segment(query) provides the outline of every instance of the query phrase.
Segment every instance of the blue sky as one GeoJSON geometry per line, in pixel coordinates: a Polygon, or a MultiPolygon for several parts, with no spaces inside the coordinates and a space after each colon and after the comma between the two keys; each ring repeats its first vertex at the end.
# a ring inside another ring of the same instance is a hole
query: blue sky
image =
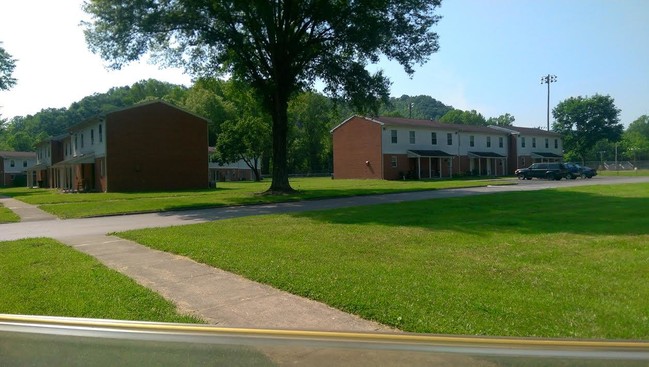
{"type": "MultiPolygon", "coordinates": [[[[435,29],[440,37],[440,51],[435,54],[409,78],[395,62],[385,61],[371,69],[381,68],[392,79],[392,96],[425,94],[460,109],[475,109],[487,117],[508,113],[516,117],[516,126],[546,127],[547,85],[540,85],[540,77],[549,74],[555,74],[559,80],[551,85],[551,108],[562,100],[573,96],[610,95],[621,110],[621,121],[626,125],[649,111],[649,0],[446,0],[437,12],[444,17],[435,29]]],[[[0,41],[5,49],[18,60],[15,75],[19,83],[10,91],[0,92],[0,114],[4,117],[33,114],[44,108],[66,107],[87,95],[105,92],[110,88],[132,84],[141,79],[153,78],[174,83],[189,85],[191,80],[179,70],[162,70],[143,62],[119,71],[105,70],[101,59],[87,50],[79,22],[85,15],[80,9],[81,0],[13,0],[0,2],[0,41]]]]}

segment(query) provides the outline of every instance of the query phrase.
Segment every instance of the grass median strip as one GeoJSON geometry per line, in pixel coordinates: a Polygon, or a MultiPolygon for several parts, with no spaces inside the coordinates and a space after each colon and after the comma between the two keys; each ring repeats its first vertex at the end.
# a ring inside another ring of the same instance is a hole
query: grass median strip
{"type": "Polygon", "coordinates": [[[649,184],[577,187],[535,192],[508,193],[285,215],[251,217],[196,225],[125,232],[118,235],[161,250],[179,254],[247,277],[407,331],[426,333],[621,339],[649,339],[649,318],[646,301],[649,297],[649,267],[649,218],[645,215],[649,202],[649,184]]]}
{"type": "Polygon", "coordinates": [[[19,222],[20,221],[20,217],[14,213],[14,212],[0,204],[0,224],[5,223],[19,222]]]}
{"type": "Polygon", "coordinates": [[[34,239],[0,242],[0,313],[60,316],[169,322],[196,323],[202,321],[194,317],[177,314],[175,306],[154,292],[142,287],[132,280],[106,267],[94,259],[54,240],[42,238],[34,239]]]}
{"type": "Polygon", "coordinates": [[[162,192],[120,193],[62,193],[57,190],[17,188],[0,190],[0,194],[4,194],[27,203],[37,205],[42,209],[61,218],[74,218],[142,212],[152,212],[225,206],[269,203],[338,197],[378,194],[462,187],[485,186],[491,184],[510,184],[512,179],[483,179],[407,181],[365,180],[331,180],[331,178],[299,178],[291,180],[292,187],[298,192],[290,195],[259,195],[269,187],[269,182],[220,182],[216,189],[162,192]]]}

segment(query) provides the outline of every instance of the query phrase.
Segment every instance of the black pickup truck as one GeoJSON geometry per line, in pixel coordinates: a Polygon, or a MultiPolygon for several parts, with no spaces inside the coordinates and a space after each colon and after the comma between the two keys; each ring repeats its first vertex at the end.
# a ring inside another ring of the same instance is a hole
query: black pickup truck
{"type": "Polygon", "coordinates": [[[530,166],[526,168],[520,168],[515,171],[515,175],[520,179],[525,179],[530,180],[533,178],[540,178],[547,179],[560,180],[568,175],[568,171],[564,164],[560,163],[535,163],[530,166]]]}

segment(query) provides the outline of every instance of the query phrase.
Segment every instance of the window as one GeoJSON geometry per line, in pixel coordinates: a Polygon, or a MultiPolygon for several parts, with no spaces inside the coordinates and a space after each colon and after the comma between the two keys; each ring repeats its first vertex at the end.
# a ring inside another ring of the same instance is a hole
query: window
{"type": "Polygon", "coordinates": [[[535,148],[536,148],[536,138],[532,138],[532,147],[535,148]]]}
{"type": "Polygon", "coordinates": [[[84,135],[82,132],[81,137],[81,148],[85,147],[84,146],[84,135]]]}
{"type": "Polygon", "coordinates": [[[409,131],[409,140],[410,144],[415,144],[415,131],[409,131]]]}
{"type": "Polygon", "coordinates": [[[397,130],[391,130],[391,142],[392,144],[396,144],[398,140],[397,139],[397,130]]]}
{"type": "Polygon", "coordinates": [[[15,162],[16,161],[12,160],[10,162],[10,167],[13,167],[11,168],[15,167],[15,162]]]}
{"type": "Polygon", "coordinates": [[[545,140],[545,148],[549,148],[549,140],[547,137],[545,140]]]}
{"type": "Polygon", "coordinates": [[[554,148],[557,149],[558,149],[558,139],[554,139],[554,148]]]}
{"type": "Polygon", "coordinates": [[[100,123],[98,129],[99,139],[100,144],[103,140],[102,131],[102,126],[100,123]]]}
{"type": "Polygon", "coordinates": [[[491,147],[491,138],[489,135],[486,139],[486,147],[489,148],[491,147]]]}
{"type": "Polygon", "coordinates": [[[432,132],[431,135],[431,144],[433,145],[437,145],[437,136],[436,132],[432,132]]]}
{"type": "Polygon", "coordinates": [[[94,129],[91,129],[90,136],[91,141],[91,145],[94,145],[94,129]]]}
{"type": "Polygon", "coordinates": [[[525,148],[526,144],[525,139],[525,137],[521,137],[521,147],[524,148],[525,148]]]}
{"type": "Polygon", "coordinates": [[[397,156],[391,156],[391,166],[394,168],[398,167],[397,166],[397,156]]]}
{"type": "Polygon", "coordinates": [[[27,162],[25,159],[23,162],[23,167],[27,167],[27,162]]]}
{"type": "Polygon", "coordinates": [[[453,143],[453,134],[451,133],[447,133],[447,145],[452,145],[453,143]]]}
{"type": "Polygon", "coordinates": [[[503,137],[499,137],[499,148],[503,148],[504,146],[504,139],[503,137]]]}
{"type": "Polygon", "coordinates": [[[470,147],[474,147],[474,137],[472,134],[469,138],[469,143],[470,147]]]}

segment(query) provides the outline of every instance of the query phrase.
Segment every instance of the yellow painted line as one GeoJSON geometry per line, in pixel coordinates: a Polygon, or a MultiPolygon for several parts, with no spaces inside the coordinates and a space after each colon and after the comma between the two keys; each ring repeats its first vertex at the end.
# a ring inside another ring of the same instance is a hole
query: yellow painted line
{"type": "Polygon", "coordinates": [[[619,341],[585,340],[543,339],[531,339],[460,336],[444,336],[417,334],[399,334],[314,331],[264,329],[230,328],[202,325],[170,324],[104,320],[72,319],[17,315],[8,315],[0,314],[0,322],[21,323],[29,323],[54,326],[85,327],[94,328],[111,328],[129,330],[137,330],[155,332],[213,333],[235,336],[301,338],[341,339],[375,342],[449,344],[498,345],[506,345],[510,347],[571,347],[605,349],[618,348],[629,348],[649,351],[649,341],[619,341]]]}

